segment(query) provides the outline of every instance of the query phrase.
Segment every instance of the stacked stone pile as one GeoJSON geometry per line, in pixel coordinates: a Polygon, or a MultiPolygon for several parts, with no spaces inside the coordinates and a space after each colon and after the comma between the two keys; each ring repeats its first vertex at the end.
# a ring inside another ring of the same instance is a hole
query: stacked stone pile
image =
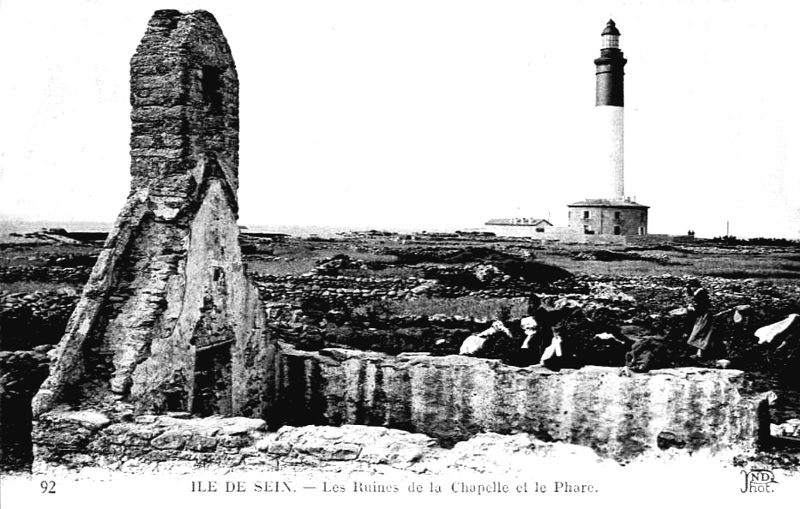
{"type": "Polygon", "coordinates": [[[532,291],[541,291],[541,286],[533,285],[506,280],[497,281],[485,288],[471,288],[446,284],[438,279],[417,277],[376,277],[370,276],[320,275],[307,273],[299,276],[255,275],[254,279],[258,286],[263,300],[272,302],[289,301],[302,297],[321,297],[333,303],[359,304],[373,300],[385,300],[410,299],[419,296],[446,298],[454,298],[466,296],[474,296],[486,298],[508,298],[528,296],[532,291]]]}
{"type": "Polygon", "coordinates": [[[61,254],[54,254],[43,257],[45,265],[49,266],[70,267],[93,267],[97,260],[98,256],[97,254],[69,253],[63,253],[61,254]]]}
{"type": "Polygon", "coordinates": [[[668,265],[673,263],[669,256],[665,254],[655,254],[651,253],[647,254],[641,254],[634,252],[626,252],[603,250],[593,250],[591,251],[583,251],[576,253],[572,256],[573,260],[613,261],[630,260],[637,260],[653,262],[663,265],[668,265]]]}
{"type": "Polygon", "coordinates": [[[384,278],[376,277],[363,277],[339,275],[323,275],[308,273],[298,276],[255,275],[254,279],[259,289],[262,299],[275,302],[290,301],[300,298],[320,297],[333,302],[339,302],[358,303],[373,299],[400,298],[406,297],[412,289],[427,281],[422,279],[413,277],[409,278],[389,277],[384,278]]]}
{"type": "Polygon", "coordinates": [[[4,257],[8,265],[0,266],[0,283],[11,283],[29,281],[33,282],[66,283],[82,284],[86,282],[97,259],[97,254],[93,251],[85,253],[38,253],[10,256],[4,257]]]}
{"type": "Polygon", "coordinates": [[[320,275],[337,275],[343,270],[362,270],[367,268],[367,264],[363,260],[353,259],[346,255],[340,254],[323,260],[318,264],[316,268],[311,271],[311,274],[320,275]]]}
{"type": "MultiPolygon", "coordinates": [[[[347,324],[368,327],[375,325],[390,329],[410,327],[432,327],[465,329],[486,328],[491,322],[493,318],[484,316],[474,317],[455,315],[451,316],[440,313],[429,315],[405,315],[385,314],[378,318],[379,323],[372,323],[377,318],[365,316],[349,315],[339,310],[331,310],[324,313],[325,322],[341,325],[347,324]]],[[[291,323],[298,326],[304,323],[302,312],[298,312],[297,307],[287,303],[270,303],[265,305],[268,317],[273,322],[291,323]]]]}
{"type": "Polygon", "coordinates": [[[461,265],[445,265],[421,264],[416,267],[421,269],[426,278],[441,282],[441,289],[434,293],[440,296],[485,295],[489,296],[504,297],[523,295],[542,288],[542,284],[526,282],[523,277],[515,277],[506,273],[496,265],[489,263],[470,263],[461,265]]]}
{"type": "MultiPolygon", "coordinates": [[[[86,249],[86,252],[65,252],[57,253],[50,249],[45,248],[34,252],[25,252],[23,249],[22,254],[11,254],[4,257],[11,265],[35,265],[58,266],[93,266],[97,259],[97,250],[93,248],[86,249]]],[[[1,248],[9,249],[13,252],[14,245],[3,244],[1,248]]]]}
{"type": "Polygon", "coordinates": [[[50,359],[47,353],[54,347],[51,345],[39,345],[32,350],[0,351],[0,393],[4,398],[21,396],[30,399],[46,376],[48,372],[50,359]]]}
{"type": "Polygon", "coordinates": [[[11,283],[27,281],[33,282],[64,283],[83,284],[87,281],[92,269],[88,267],[50,266],[12,266],[10,267],[0,267],[0,282],[5,283],[11,283]]]}
{"type": "Polygon", "coordinates": [[[6,350],[29,349],[37,345],[57,343],[64,331],[67,322],[76,305],[78,298],[78,293],[75,289],[67,287],[56,290],[39,290],[32,292],[14,292],[0,291],[0,350],[6,350]]]}

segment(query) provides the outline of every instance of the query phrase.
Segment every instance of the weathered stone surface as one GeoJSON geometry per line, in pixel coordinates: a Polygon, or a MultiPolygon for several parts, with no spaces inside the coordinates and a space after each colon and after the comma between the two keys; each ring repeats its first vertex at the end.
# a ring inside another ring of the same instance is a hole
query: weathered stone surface
{"type": "Polygon", "coordinates": [[[89,410],[83,410],[79,411],[72,411],[64,412],[59,415],[59,419],[77,422],[81,425],[90,429],[96,429],[108,426],[111,422],[107,416],[100,412],[89,410]]]}
{"type": "Polygon", "coordinates": [[[276,369],[279,411],[288,424],[362,424],[393,427],[423,433],[447,441],[463,440],[482,432],[529,433],[540,438],[590,446],[600,454],[624,461],[659,449],[659,434],[670,432],[686,451],[706,450],[713,454],[736,454],[754,451],[760,437],[768,431],[761,412],[766,404],[761,396],[749,392],[742,371],[695,368],[666,369],[630,375],[618,368],[593,367],[555,372],[542,368],[517,368],[492,360],[455,356],[442,357],[403,355],[396,356],[331,348],[316,352],[299,351],[284,345],[276,369]]]}
{"type": "Polygon", "coordinates": [[[100,254],[55,354],[49,376],[32,402],[35,415],[40,415],[67,398],[82,400],[100,398],[103,392],[111,392],[133,404],[137,413],[173,411],[264,417],[271,393],[266,370],[275,348],[265,334],[266,319],[256,291],[246,277],[238,241],[237,213],[238,161],[238,80],[230,49],[214,17],[204,10],[187,13],[164,9],[155,13],[131,63],[131,192],[100,254]]]}
{"type": "Polygon", "coordinates": [[[437,446],[436,440],[422,434],[384,428],[353,425],[344,425],[337,428],[321,426],[294,427],[286,426],[255,444],[256,448],[274,456],[289,457],[309,456],[326,461],[342,461],[358,459],[367,463],[380,464],[388,464],[399,466],[414,463],[423,457],[428,450],[437,446]]]}
{"type": "Polygon", "coordinates": [[[190,434],[180,431],[168,431],[154,439],[151,443],[156,449],[178,449],[182,448],[190,437],[190,434]]]}
{"type": "MultiPolygon", "coordinates": [[[[127,423],[96,430],[79,427],[58,431],[51,428],[50,436],[55,437],[62,433],[82,434],[84,442],[92,445],[78,449],[60,450],[54,442],[37,452],[33,467],[33,473],[78,479],[105,478],[118,474],[182,474],[203,471],[223,473],[238,472],[294,474],[347,473],[422,475],[460,472],[529,475],[539,473],[554,461],[566,462],[579,468],[601,465],[613,468],[618,465],[612,460],[605,460],[588,447],[561,443],[546,443],[528,434],[504,435],[493,433],[481,433],[448,449],[444,448],[434,439],[423,434],[394,429],[360,425],[283,427],[276,432],[254,431],[246,435],[224,435],[226,422],[211,418],[175,420],[154,415],[147,424],[127,423]],[[237,439],[237,447],[226,447],[221,443],[227,439],[237,439]],[[140,437],[158,434],[157,438],[142,443],[140,437]]],[[[47,426],[55,424],[57,411],[45,416],[47,426]]]]}
{"type": "Polygon", "coordinates": [[[60,407],[42,415],[35,426],[33,440],[36,445],[35,461],[43,468],[60,464],[75,468],[81,465],[114,465],[118,469],[128,458],[138,458],[144,465],[170,461],[190,461],[196,466],[214,463],[219,464],[238,464],[242,458],[242,450],[248,448],[256,454],[255,444],[267,436],[265,420],[237,417],[177,418],[161,415],[147,415],[130,422],[117,422],[110,424],[103,420],[104,415],[90,411],[73,411],[60,407]]]}

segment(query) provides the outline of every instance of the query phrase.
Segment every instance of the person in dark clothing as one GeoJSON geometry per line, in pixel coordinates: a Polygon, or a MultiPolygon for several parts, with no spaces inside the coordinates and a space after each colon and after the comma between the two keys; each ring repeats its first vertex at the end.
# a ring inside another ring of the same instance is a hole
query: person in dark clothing
{"type": "Polygon", "coordinates": [[[549,346],[552,340],[553,336],[552,322],[550,314],[542,305],[541,300],[537,295],[532,294],[528,299],[527,315],[520,322],[525,338],[520,347],[520,360],[522,365],[529,365],[539,363],[544,350],[549,346]]]}
{"type": "Polygon", "coordinates": [[[711,307],[709,295],[706,289],[702,287],[698,281],[693,279],[687,284],[686,291],[688,295],[692,300],[692,305],[695,315],[695,321],[687,342],[692,347],[697,349],[697,353],[691,357],[698,360],[709,360],[720,355],[721,344],[718,339],[719,333],[715,330],[714,317],[711,307]]]}
{"type": "Polygon", "coordinates": [[[576,356],[575,343],[575,339],[570,337],[568,326],[562,322],[552,328],[553,335],[549,343],[545,348],[541,357],[540,364],[544,367],[554,371],[558,371],[563,368],[578,368],[583,365],[576,356]]]}
{"type": "Polygon", "coordinates": [[[646,372],[668,366],[667,357],[667,353],[663,343],[660,339],[652,336],[648,336],[639,339],[632,344],[631,349],[625,354],[625,366],[628,370],[639,373],[646,372]]]}

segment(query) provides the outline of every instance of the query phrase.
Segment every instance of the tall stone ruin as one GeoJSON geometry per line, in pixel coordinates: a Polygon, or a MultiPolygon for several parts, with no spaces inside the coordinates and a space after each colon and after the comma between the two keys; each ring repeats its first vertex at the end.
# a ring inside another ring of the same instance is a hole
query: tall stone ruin
{"type": "Polygon", "coordinates": [[[152,16],[145,34],[131,62],[131,189],[55,353],[50,374],[33,401],[34,415],[39,415],[62,403],[90,405],[119,399],[133,404],[136,412],[188,411],[200,415],[220,414],[265,417],[271,394],[269,370],[276,350],[266,333],[266,318],[254,286],[248,281],[238,241],[237,211],[239,106],[237,73],[229,46],[213,15],[205,11],[183,12],[161,9],[152,16]]]}

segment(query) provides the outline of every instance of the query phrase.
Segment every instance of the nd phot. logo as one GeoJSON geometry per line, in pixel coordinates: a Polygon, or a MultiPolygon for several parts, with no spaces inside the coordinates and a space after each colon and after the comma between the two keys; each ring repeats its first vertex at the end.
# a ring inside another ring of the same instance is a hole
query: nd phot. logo
{"type": "Polygon", "coordinates": [[[766,469],[754,469],[752,470],[742,470],[744,477],[744,486],[741,490],[742,493],[772,493],[773,489],[772,484],[777,484],[774,473],[770,470],[766,469]]]}

